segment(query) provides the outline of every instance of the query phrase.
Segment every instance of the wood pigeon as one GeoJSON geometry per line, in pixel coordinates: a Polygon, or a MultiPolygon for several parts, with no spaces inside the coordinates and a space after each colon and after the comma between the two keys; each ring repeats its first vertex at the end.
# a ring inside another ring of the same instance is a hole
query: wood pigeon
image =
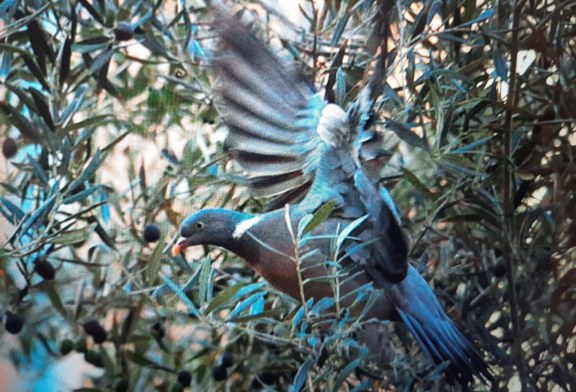
{"type": "Polygon", "coordinates": [[[246,260],[254,270],[276,288],[298,300],[338,298],[339,306],[354,307],[357,291],[368,284],[379,293],[365,317],[382,320],[399,319],[406,324],[424,350],[436,364],[448,363],[445,370],[447,381],[469,385],[475,375],[482,380],[491,379],[489,368],[478,352],[447,315],[428,284],[408,262],[407,243],[400,226],[396,209],[387,192],[368,176],[362,166],[361,150],[363,141],[370,132],[365,129],[373,99],[365,89],[347,112],[335,104],[326,103],[314,89],[273,54],[234,17],[219,8],[215,28],[220,41],[213,63],[217,78],[214,89],[216,106],[229,131],[224,147],[245,172],[252,192],[258,197],[272,197],[278,208],[267,213],[251,214],[222,209],[206,209],[187,216],[180,228],[180,236],[172,251],[175,256],[191,245],[213,245],[227,249],[246,260]],[[330,212],[328,218],[312,229],[306,241],[298,243],[297,234],[307,220],[322,208],[330,212]],[[339,263],[339,288],[335,288],[329,267],[335,260],[339,263]]]}

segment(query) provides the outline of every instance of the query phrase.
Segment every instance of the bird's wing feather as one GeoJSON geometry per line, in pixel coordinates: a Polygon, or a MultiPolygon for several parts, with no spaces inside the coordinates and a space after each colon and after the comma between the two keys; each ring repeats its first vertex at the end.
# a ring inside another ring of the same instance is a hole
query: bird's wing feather
{"type": "Polygon", "coordinates": [[[316,167],[322,144],[317,128],[325,103],[309,84],[287,67],[259,41],[234,17],[221,10],[216,13],[215,29],[219,37],[219,45],[213,63],[217,77],[215,85],[215,103],[224,122],[229,127],[229,134],[225,142],[226,148],[247,174],[250,186],[256,196],[274,196],[286,202],[295,201],[291,198],[302,194],[293,190],[309,187],[316,167]]]}
{"type": "Polygon", "coordinates": [[[368,271],[378,285],[382,286],[385,281],[396,283],[401,281],[406,277],[408,266],[408,247],[397,219],[394,213],[382,197],[375,186],[360,169],[355,173],[354,180],[356,188],[369,216],[364,227],[368,232],[367,237],[375,240],[370,249],[369,259],[371,267],[368,271]]]}

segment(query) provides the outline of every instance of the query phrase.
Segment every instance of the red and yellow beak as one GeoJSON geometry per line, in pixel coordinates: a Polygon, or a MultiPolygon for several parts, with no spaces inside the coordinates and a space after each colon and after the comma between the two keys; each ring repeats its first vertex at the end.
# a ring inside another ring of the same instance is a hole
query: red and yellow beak
{"type": "Polygon", "coordinates": [[[171,252],[172,256],[175,257],[180,255],[184,249],[188,246],[185,238],[182,237],[177,240],[176,244],[172,247],[171,252]]]}

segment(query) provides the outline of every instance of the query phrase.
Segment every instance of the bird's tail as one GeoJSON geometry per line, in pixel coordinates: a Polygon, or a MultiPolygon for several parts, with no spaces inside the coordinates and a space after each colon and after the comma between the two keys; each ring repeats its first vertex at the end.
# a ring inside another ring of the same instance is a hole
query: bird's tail
{"type": "Polygon", "coordinates": [[[462,333],[451,319],[447,316],[432,290],[427,283],[413,267],[409,266],[407,277],[402,282],[390,286],[389,291],[390,296],[401,318],[415,337],[421,347],[433,360],[437,364],[448,363],[444,371],[448,382],[453,383],[457,380],[464,388],[473,381],[475,375],[484,382],[493,379],[488,366],[469,339],[462,333]]]}

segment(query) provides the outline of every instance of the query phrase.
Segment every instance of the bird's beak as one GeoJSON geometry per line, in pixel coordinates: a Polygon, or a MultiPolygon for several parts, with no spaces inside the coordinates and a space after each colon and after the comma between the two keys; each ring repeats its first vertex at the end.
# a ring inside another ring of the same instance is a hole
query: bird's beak
{"type": "Polygon", "coordinates": [[[187,240],[186,238],[182,237],[180,237],[172,248],[171,252],[172,256],[176,257],[176,256],[180,255],[183,250],[187,247],[188,247],[187,240]]]}

